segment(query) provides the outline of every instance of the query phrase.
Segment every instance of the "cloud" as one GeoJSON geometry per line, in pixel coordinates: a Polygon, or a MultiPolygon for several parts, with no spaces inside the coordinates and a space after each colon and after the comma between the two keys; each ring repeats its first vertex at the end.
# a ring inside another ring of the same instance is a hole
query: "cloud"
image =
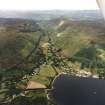
{"type": "Polygon", "coordinates": [[[0,9],[5,10],[46,10],[57,9],[66,10],[64,9],[69,10],[76,10],[80,9],[78,10],[91,9],[98,9],[98,7],[96,3],[96,0],[0,0],[0,9]]]}

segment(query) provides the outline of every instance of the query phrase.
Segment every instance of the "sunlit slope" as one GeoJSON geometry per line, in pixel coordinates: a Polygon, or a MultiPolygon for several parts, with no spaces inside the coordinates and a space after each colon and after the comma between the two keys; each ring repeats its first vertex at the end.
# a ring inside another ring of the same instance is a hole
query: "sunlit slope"
{"type": "Polygon", "coordinates": [[[89,43],[90,45],[91,41],[94,41],[96,43],[104,43],[105,36],[104,25],[103,23],[95,21],[72,21],[67,19],[63,19],[59,18],[59,19],[52,20],[46,25],[50,26],[48,28],[53,30],[51,37],[56,45],[60,48],[62,48],[63,51],[66,55],[71,57],[82,48],[89,46],[89,43]]]}

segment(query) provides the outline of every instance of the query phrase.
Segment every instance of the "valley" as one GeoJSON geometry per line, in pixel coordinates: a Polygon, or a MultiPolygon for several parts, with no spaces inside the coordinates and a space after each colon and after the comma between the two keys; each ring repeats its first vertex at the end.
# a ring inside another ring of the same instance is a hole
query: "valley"
{"type": "Polygon", "coordinates": [[[24,92],[24,89],[20,87],[26,87],[27,83],[31,81],[37,82],[44,85],[49,89],[53,88],[52,87],[52,82],[58,74],[64,73],[81,77],[96,77],[101,79],[105,79],[105,26],[104,21],[99,11],[58,11],[48,11],[42,12],[44,11],[30,12],[20,13],[8,12],[8,14],[2,11],[2,14],[0,20],[0,83],[1,81],[0,88],[0,104],[5,103],[9,105],[34,105],[35,103],[38,105],[51,105],[55,104],[47,100],[45,90],[32,91],[24,92]],[[20,103],[24,100],[23,104],[20,103]],[[14,15],[17,14],[17,16],[14,15]]]}

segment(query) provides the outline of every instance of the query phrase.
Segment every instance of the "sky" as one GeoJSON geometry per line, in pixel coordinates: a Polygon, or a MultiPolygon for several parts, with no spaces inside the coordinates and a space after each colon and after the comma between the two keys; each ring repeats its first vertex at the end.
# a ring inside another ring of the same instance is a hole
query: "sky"
{"type": "Polygon", "coordinates": [[[54,10],[52,9],[59,10],[93,10],[98,9],[98,7],[96,1],[97,0],[0,0],[0,10],[54,10]]]}

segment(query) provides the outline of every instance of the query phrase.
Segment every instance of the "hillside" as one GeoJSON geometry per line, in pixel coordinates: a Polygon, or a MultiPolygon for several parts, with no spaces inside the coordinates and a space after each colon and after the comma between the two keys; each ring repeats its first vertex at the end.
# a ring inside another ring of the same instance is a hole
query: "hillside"
{"type": "Polygon", "coordinates": [[[70,57],[72,56],[82,48],[87,47],[85,46],[89,46],[89,44],[93,41],[98,44],[103,43],[104,43],[105,33],[104,28],[104,24],[99,21],[74,21],[62,18],[56,18],[58,19],[53,19],[49,21],[45,22],[47,23],[42,23],[45,29],[46,26],[46,30],[52,30],[52,34],[51,37],[56,45],[64,50],[64,53],[68,53],[66,54],[70,56],[70,57]]]}
{"type": "Polygon", "coordinates": [[[0,68],[2,68],[3,66],[3,68],[11,66],[17,63],[22,60],[25,56],[27,56],[30,51],[30,49],[31,51],[38,38],[42,33],[40,29],[41,29],[35,21],[20,19],[10,19],[0,18],[0,66],[1,64],[0,68]]]}

